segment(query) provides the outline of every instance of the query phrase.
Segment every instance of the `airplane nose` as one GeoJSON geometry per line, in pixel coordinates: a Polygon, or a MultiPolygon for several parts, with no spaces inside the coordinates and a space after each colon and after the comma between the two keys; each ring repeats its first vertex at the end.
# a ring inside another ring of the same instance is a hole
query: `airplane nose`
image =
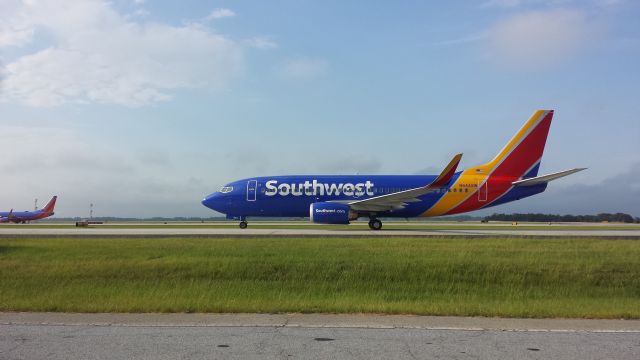
{"type": "Polygon", "coordinates": [[[205,197],[201,202],[204,206],[211,209],[215,211],[219,211],[219,197],[217,193],[213,193],[205,197]]]}

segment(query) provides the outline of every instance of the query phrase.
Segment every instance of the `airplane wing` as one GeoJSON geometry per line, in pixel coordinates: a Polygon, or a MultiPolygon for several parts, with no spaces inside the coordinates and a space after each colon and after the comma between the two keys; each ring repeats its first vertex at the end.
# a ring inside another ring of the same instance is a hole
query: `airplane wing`
{"type": "Polygon", "coordinates": [[[575,168],[550,174],[521,180],[515,181],[511,185],[518,186],[531,186],[541,184],[572,174],[587,169],[585,168],[575,168]]]}
{"type": "Polygon", "coordinates": [[[431,183],[421,187],[383,195],[362,200],[346,202],[353,211],[368,211],[372,212],[385,211],[404,208],[408,203],[422,201],[417,197],[435,191],[443,187],[451,181],[463,154],[457,154],[454,157],[437,178],[431,183]]]}

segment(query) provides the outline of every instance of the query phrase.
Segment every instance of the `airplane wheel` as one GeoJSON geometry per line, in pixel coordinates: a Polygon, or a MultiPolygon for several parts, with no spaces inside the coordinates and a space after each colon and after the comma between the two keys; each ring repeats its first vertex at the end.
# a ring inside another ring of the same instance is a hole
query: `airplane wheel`
{"type": "Polygon", "coordinates": [[[239,227],[242,229],[248,228],[247,227],[248,225],[246,221],[242,221],[239,223],[239,227]]]}
{"type": "Polygon", "coordinates": [[[382,227],[382,223],[381,221],[377,219],[374,219],[369,221],[369,225],[370,229],[375,230],[380,230],[382,227]]]}

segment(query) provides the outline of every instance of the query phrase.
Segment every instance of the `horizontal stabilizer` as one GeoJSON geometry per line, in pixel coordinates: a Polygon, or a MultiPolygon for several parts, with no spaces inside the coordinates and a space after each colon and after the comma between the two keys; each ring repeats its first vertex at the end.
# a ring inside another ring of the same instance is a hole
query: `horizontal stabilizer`
{"type": "Polygon", "coordinates": [[[516,181],[512,183],[515,186],[531,186],[546,183],[550,181],[564,177],[569,175],[587,169],[585,168],[576,168],[554,173],[516,181]]]}

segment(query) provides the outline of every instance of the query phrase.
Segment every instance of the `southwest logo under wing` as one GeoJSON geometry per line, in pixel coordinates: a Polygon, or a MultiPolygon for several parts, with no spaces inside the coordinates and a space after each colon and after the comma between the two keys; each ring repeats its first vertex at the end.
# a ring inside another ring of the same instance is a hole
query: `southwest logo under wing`
{"type": "Polygon", "coordinates": [[[404,208],[408,203],[421,201],[418,197],[425,194],[436,191],[448,184],[454,175],[463,154],[457,154],[454,157],[441,173],[433,182],[422,187],[402,191],[370,198],[346,203],[353,211],[368,211],[372,212],[385,211],[404,208]]]}

